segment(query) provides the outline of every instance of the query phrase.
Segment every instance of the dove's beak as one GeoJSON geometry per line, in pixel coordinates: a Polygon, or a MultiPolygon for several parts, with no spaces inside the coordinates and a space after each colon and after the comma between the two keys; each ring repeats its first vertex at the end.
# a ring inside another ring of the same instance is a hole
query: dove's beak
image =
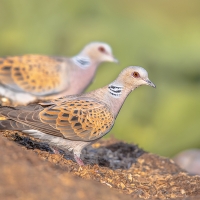
{"type": "Polygon", "coordinates": [[[111,54],[112,55],[108,55],[106,60],[109,62],[119,63],[118,59],[117,59],[111,54]]]}
{"type": "Polygon", "coordinates": [[[114,56],[110,56],[109,62],[110,60],[110,62],[119,63],[119,62],[114,56]]]}
{"type": "Polygon", "coordinates": [[[117,60],[114,56],[113,58],[113,62],[118,63],[119,63],[118,58],[117,60]]]}
{"type": "Polygon", "coordinates": [[[156,88],[156,85],[148,79],[145,80],[145,81],[147,84],[148,85],[154,88],[156,88]]]}

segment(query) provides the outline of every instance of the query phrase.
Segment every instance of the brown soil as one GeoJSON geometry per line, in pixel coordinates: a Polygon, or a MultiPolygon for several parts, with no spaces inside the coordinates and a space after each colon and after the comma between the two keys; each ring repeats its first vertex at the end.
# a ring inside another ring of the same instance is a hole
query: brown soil
{"type": "Polygon", "coordinates": [[[148,199],[170,199],[174,198],[185,199],[200,199],[200,176],[191,176],[177,166],[172,160],[145,152],[137,146],[133,144],[127,144],[112,138],[108,140],[101,140],[90,147],[83,151],[82,159],[87,164],[81,168],[71,159],[72,157],[70,152],[64,156],[53,154],[48,145],[27,137],[20,132],[12,131],[1,131],[2,135],[8,138],[0,137],[0,166],[1,170],[0,177],[0,199],[93,199],[137,199],[141,198],[148,199]],[[7,140],[13,140],[21,146],[17,145],[13,142],[7,140]]]}

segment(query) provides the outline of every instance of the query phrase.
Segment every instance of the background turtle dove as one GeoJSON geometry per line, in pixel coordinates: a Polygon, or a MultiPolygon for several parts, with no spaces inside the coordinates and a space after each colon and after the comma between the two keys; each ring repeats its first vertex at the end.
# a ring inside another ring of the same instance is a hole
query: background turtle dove
{"type": "Polygon", "coordinates": [[[26,104],[34,101],[40,99],[51,99],[60,97],[66,95],[72,95],[82,93],[89,85],[92,81],[95,75],[96,70],[100,63],[105,62],[118,62],[113,56],[111,47],[108,44],[100,42],[92,42],[84,47],[82,51],[77,55],[71,58],[61,57],[53,57],[41,55],[28,55],[0,58],[0,95],[1,95],[10,99],[15,103],[20,104],[26,104]]]}

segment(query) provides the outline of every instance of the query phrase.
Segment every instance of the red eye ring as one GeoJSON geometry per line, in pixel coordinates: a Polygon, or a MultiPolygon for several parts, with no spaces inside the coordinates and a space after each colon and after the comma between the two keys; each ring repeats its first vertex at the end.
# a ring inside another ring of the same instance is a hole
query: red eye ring
{"type": "Polygon", "coordinates": [[[97,49],[101,52],[105,52],[105,48],[101,46],[97,49]]]}
{"type": "Polygon", "coordinates": [[[140,76],[138,72],[133,72],[132,76],[136,78],[139,78],[140,76]]]}

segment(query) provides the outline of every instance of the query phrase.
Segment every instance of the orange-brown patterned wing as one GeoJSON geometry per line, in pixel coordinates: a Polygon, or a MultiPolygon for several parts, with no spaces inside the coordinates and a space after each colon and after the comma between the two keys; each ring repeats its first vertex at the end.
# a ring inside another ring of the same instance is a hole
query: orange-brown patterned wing
{"type": "Polygon", "coordinates": [[[104,104],[91,99],[86,100],[82,99],[77,99],[75,100],[69,100],[61,105],[57,106],[56,105],[49,107],[45,108],[44,110],[40,112],[39,117],[40,115],[40,120],[44,123],[46,123],[60,131],[66,139],[74,140],[91,141],[95,140],[102,137],[104,135],[111,129],[114,124],[114,117],[109,108],[104,104]]]}
{"type": "Polygon", "coordinates": [[[58,59],[46,56],[36,55],[23,55],[25,56],[8,57],[4,58],[0,58],[0,82],[4,85],[17,91],[21,91],[30,93],[36,95],[43,95],[52,93],[57,92],[61,83],[61,76],[63,76],[62,69],[62,62],[63,64],[62,58],[58,59]]]}

